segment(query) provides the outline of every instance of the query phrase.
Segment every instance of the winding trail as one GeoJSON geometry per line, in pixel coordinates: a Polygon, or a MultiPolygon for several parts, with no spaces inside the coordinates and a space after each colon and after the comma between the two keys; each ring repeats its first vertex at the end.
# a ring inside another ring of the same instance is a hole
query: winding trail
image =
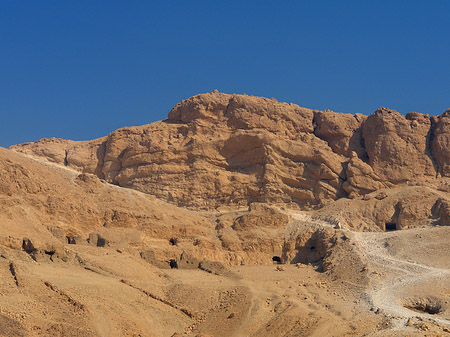
{"type": "MultiPolygon", "coordinates": [[[[404,257],[399,254],[392,253],[389,248],[388,240],[396,238],[407,238],[410,230],[390,232],[354,232],[343,228],[343,231],[355,244],[356,252],[368,266],[370,283],[366,291],[365,297],[372,309],[384,314],[391,318],[393,331],[402,330],[407,326],[410,318],[421,319],[435,322],[441,325],[450,326],[450,316],[442,314],[430,314],[409,309],[405,305],[407,300],[415,297],[414,290],[421,289],[424,285],[437,283],[450,284],[450,270],[414,261],[413,258],[404,257]]],[[[299,211],[288,211],[289,216],[292,220],[286,231],[287,236],[295,231],[299,223],[305,223],[317,228],[329,227],[334,228],[339,228],[339,224],[327,219],[316,218],[305,212],[299,211]]],[[[424,299],[437,297],[431,292],[418,297],[424,299]]],[[[420,249],[420,247],[415,247],[411,249],[420,249]]]]}
{"type": "Polygon", "coordinates": [[[405,325],[408,319],[414,317],[430,320],[446,325],[450,325],[450,319],[411,310],[404,307],[401,303],[401,298],[402,290],[406,287],[410,288],[417,287],[426,282],[434,282],[438,280],[442,280],[449,284],[450,278],[450,270],[426,265],[400,258],[391,254],[388,250],[386,244],[386,240],[394,236],[399,236],[398,232],[388,233],[358,232],[353,232],[352,235],[359,247],[362,258],[369,264],[377,266],[383,271],[385,277],[379,284],[374,284],[372,288],[368,290],[369,300],[374,307],[381,309],[386,313],[391,315],[395,318],[397,326],[405,325]]]}

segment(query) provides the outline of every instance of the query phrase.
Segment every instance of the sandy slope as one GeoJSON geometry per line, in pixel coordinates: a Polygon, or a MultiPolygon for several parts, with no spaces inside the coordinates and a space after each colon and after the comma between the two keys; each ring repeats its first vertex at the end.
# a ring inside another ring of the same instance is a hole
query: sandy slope
{"type": "Polygon", "coordinates": [[[347,225],[325,218],[318,213],[265,208],[259,204],[248,210],[195,212],[173,206],[139,192],[110,185],[93,176],[81,174],[0,148],[0,269],[0,336],[178,336],[415,336],[442,336],[450,332],[449,283],[450,228],[436,226],[384,233],[378,232],[365,233],[350,231],[347,225]],[[312,263],[272,264],[272,256],[296,256],[308,250],[312,263]],[[291,237],[299,243],[291,252],[286,244],[291,237]],[[195,267],[202,260],[206,261],[210,272],[195,267]],[[179,269],[169,269],[169,260],[178,262],[179,269]],[[181,258],[183,252],[189,261],[181,258]]]}

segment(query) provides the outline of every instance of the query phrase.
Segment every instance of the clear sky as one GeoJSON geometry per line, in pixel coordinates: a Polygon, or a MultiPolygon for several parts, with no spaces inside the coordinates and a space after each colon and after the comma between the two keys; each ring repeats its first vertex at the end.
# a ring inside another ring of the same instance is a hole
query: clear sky
{"type": "Polygon", "coordinates": [[[386,106],[404,113],[412,111],[439,115],[450,107],[450,1],[360,1],[262,1],[214,1],[62,0],[1,0],[0,5],[0,147],[47,137],[56,137],[79,140],[101,137],[122,126],[141,125],[166,118],[171,108],[182,99],[216,89],[228,93],[242,93],[270,97],[307,107],[345,112],[371,114],[378,106],[386,106]]]}

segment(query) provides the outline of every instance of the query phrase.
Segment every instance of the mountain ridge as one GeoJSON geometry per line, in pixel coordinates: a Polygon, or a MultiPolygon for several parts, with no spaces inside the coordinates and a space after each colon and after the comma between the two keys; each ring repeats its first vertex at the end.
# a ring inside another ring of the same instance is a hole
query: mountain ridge
{"type": "Polygon", "coordinates": [[[316,208],[343,197],[354,198],[386,187],[413,182],[426,184],[442,177],[450,177],[450,134],[447,130],[450,123],[450,109],[439,116],[430,116],[414,112],[402,115],[395,111],[382,107],[369,116],[307,109],[291,103],[281,103],[273,99],[242,95],[229,95],[214,91],[210,93],[197,95],[178,103],[169,113],[167,119],[141,126],[119,128],[107,136],[90,141],[71,141],[52,138],[11,146],[10,149],[74,168],[80,172],[92,173],[111,183],[145,192],[177,205],[198,209],[212,209],[221,205],[246,206],[252,202],[267,202],[290,205],[301,209],[316,208]]]}

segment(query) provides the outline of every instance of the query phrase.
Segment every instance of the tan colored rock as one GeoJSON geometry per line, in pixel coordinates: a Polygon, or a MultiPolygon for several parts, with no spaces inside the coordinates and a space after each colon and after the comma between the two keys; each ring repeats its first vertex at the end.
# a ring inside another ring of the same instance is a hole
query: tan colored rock
{"type": "Polygon", "coordinates": [[[363,135],[365,147],[369,160],[369,164],[373,170],[382,180],[394,183],[399,183],[425,176],[435,177],[436,173],[428,146],[431,123],[428,115],[424,115],[417,113],[409,113],[404,117],[395,111],[382,107],[368,117],[363,126],[363,135]]]}
{"type": "Polygon", "coordinates": [[[25,143],[18,146],[12,146],[11,148],[23,153],[48,160],[50,162],[69,167],[84,173],[91,173],[103,178],[103,174],[101,170],[103,163],[103,158],[105,150],[105,144],[106,136],[92,141],[81,141],[77,142],[73,141],[54,138],[45,138],[33,143],[25,143]]]}
{"type": "Polygon", "coordinates": [[[449,226],[450,224],[450,201],[446,199],[442,198],[439,198],[436,202],[433,208],[433,212],[438,218],[441,225],[449,226]]]}
{"type": "MultiPolygon", "coordinates": [[[[346,224],[346,228],[359,231],[384,231],[387,223],[395,226],[395,229],[404,229],[430,225],[434,221],[433,217],[440,217],[437,205],[437,202],[440,197],[439,193],[435,190],[420,186],[402,186],[373,192],[362,197],[351,200],[341,199],[334,203],[325,206],[316,212],[317,216],[346,224]]],[[[445,210],[442,215],[445,220],[445,210]]]]}
{"type": "Polygon", "coordinates": [[[329,149],[327,142],[315,136],[313,124],[314,114],[312,110],[274,100],[243,95],[228,95],[215,92],[195,96],[176,105],[169,114],[168,120],[139,127],[129,127],[116,130],[107,137],[89,142],[76,142],[57,140],[45,140],[12,148],[18,151],[41,157],[86,173],[93,173],[109,182],[125,187],[133,188],[178,205],[206,209],[227,205],[234,206],[240,205],[245,206],[252,202],[275,202],[296,204],[307,207],[325,203],[346,195],[341,187],[342,163],[347,159],[329,149]]]}
{"type": "MultiPolygon", "coordinates": [[[[300,209],[319,208],[341,198],[357,198],[381,189],[408,183],[427,185],[438,179],[437,175],[450,176],[450,161],[448,129],[449,113],[431,119],[426,115],[413,112],[403,116],[392,110],[381,108],[368,117],[358,114],[353,115],[328,111],[315,111],[272,99],[242,95],[229,95],[215,91],[192,97],[177,104],[170,112],[167,120],[136,127],[121,128],[102,138],[91,141],[76,142],[52,138],[10,147],[14,150],[73,169],[81,173],[94,174],[110,183],[144,192],[178,206],[207,210],[229,207],[245,207],[254,202],[281,204],[300,209]]],[[[11,194],[15,191],[7,191],[0,177],[0,189],[11,194]]],[[[25,187],[39,192],[40,186],[25,187]]],[[[90,184],[91,194],[96,192],[90,184]]]]}
{"type": "Polygon", "coordinates": [[[300,263],[304,264],[313,263],[321,263],[324,258],[329,254],[330,250],[334,245],[336,241],[334,229],[328,228],[315,229],[313,227],[305,228],[298,228],[296,231],[292,232],[285,242],[283,248],[283,262],[294,264],[300,263]]]}
{"type": "Polygon", "coordinates": [[[338,113],[330,111],[314,111],[314,121],[316,125],[314,132],[314,134],[322,139],[326,140],[334,152],[347,156],[351,156],[351,152],[355,151],[360,158],[366,156],[364,147],[362,145],[362,138],[361,125],[368,117],[361,114],[350,115],[352,114],[338,113]]]}
{"type": "Polygon", "coordinates": [[[433,128],[432,149],[432,153],[438,167],[438,171],[441,175],[446,177],[450,177],[450,109],[439,116],[433,116],[432,119],[433,128]]]}
{"type": "Polygon", "coordinates": [[[252,203],[249,208],[249,212],[235,219],[233,226],[234,230],[242,230],[252,228],[264,227],[275,228],[284,228],[288,224],[289,220],[288,216],[274,208],[263,204],[256,203],[252,203]]]}
{"type": "Polygon", "coordinates": [[[350,198],[352,198],[372,192],[384,187],[384,183],[380,182],[380,178],[375,174],[371,166],[364,162],[359,158],[355,154],[350,160],[347,165],[346,172],[347,179],[342,185],[343,189],[349,194],[350,198]]]}
{"type": "MultiPolygon", "coordinates": [[[[215,122],[202,123],[217,117],[205,108],[200,118],[187,123],[155,123],[149,126],[121,129],[105,141],[98,141],[111,156],[91,156],[96,145],[61,142],[63,150],[77,148],[79,162],[66,155],[67,165],[59,165],[42,157],[29,158],[41,145],[26,145],[26,155],[0,148],[0,267],[2,271],[0,327],[5,335],[80,336],[101,336],[105,335],[142,336],[198,335],[231,336],[322,335],[330,330],[337,336],[381,334],[407,334],[411,331],[400,326],[393,332],[389,328],[398,322],[398,308],[407,317],[423,316],[430,334],[442,335],[442,328],[432,318],[449,319],[448,288],[449,248],[448,205],[448,178],[417,178],[409,184],[394,184],[379,177],[362,155],[350,153],[351,157],[335,152],[326,140],[306,130],[284,134],[273,117],[272,131],[265,130],[241,110],[247,129],[214,129],[215,122]],[[152,190],[169,197],[172,203],[186,203],[191,207],[218,208],[199,212],[171,205],[150,195],[152,190]],[[384,231],[387,225],[406,230],[386,233],[356,233],[351,231],[384,231]],[[273,262],[291,263],[296,261],[310,264],[306,267],[274,266],[273,262]],[[107,181],[145,190],[147,194],[113,185],[107,181]],[[107,168],[108,177],[93,174],[97,167],[107,168]],[[410,306],[403,299],[413,296],[421,300],[410,306]],[[316,209],[304,211],[288,209],[294,205],[316,209]],[[344,184],[354,199],[345,198],[344,184]],[[430,312],[429,303],[440,312],[430,312]],[[436,302],[430,301],[430,294],[436,295],[436,302]]],[[[266,104],[277,107],[277,102],[272,100],[266,104]]]]}

